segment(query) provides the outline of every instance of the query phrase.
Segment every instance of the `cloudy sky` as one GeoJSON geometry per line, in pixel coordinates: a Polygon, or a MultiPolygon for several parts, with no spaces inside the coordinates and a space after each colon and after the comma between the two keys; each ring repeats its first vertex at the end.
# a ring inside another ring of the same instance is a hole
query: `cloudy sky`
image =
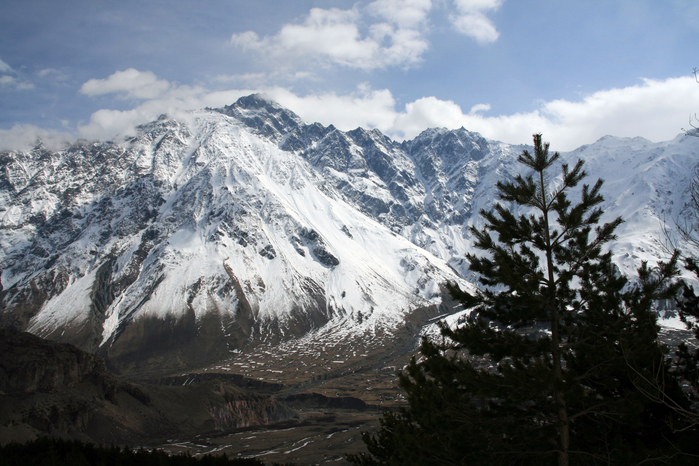
{"type": "Polygon", "coordinates": [[[0,149],[30,144],[38,136],[51,141],[76,138],[105,139],[132,132],[134,126],[166,113],[176,115],[188,109],[222,106],[252,92],[263,92],[306,119],[348,130],[356,127],[377,128],[397,140],[414,137],[427,127],[465,128],[508,143],[529,143],[534,132],[542,132],[554,149],[571,150],[608,134],[626,137],[642,136],[653,141],[669,140],[689,126],[688,118],[699,110],[699,86],[691,72],[699,60],[694,48],[699,42],[699,1],[695,0],[245,0],[84,0],[0,0],[0,149]]]}

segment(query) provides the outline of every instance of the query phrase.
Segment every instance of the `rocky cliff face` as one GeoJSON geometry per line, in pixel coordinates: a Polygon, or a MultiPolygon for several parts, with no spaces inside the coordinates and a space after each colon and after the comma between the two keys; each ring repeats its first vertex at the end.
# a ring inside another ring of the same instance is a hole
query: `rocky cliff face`
{"type": "Polygon", "coordinates": [[[149,398],[136,386],[123,382],[106,368],[104,359],[80,350],[72,345],[56,343],[39,338],[27,333],[22,333],[10,330],[0,329],[0,392],[7,396],[22,396],[40,393],[52,393],[76,387],[82,384],[92,384],[99,388],[102,398],[113,399],[117,391],[126,390],[147,404],[149,398]]]}
{"type": "Polygon", "coordinates": [[[299,415],[285,404],[267,396],[245,393],[236,387],[220,384],[213,393],[223,398],[224,402],[217,404],[212,403],[207,410],[214,420],[216,429],[225,431],[231,429],[273,424],[284,421],[299,420],[299,415]]]}
{"type": "MultiPolygon", "coordinates": [[[[313,339],[337,340],[337,332],[354,334],[359,342],[365,335],[390,334],[403,326],[415,309],[431,309],[430,316],[453,311],[443,306],[443,282],[473,282],[463,255],[472,250],[469,226],[479,224],[478,210],[493,206],[496,182],[520,171],[516,158],[523,148],[488,140],[466,130],[428,129],[413,140],[398,144],[376,130],[357,129],[350,132],[303,122],[296,114],[260,96],[248,96],[225,108],[200,110],[179,121],[164,116],[140,128],[137,136],[120,141],[79,143],[55,153],[39,145],[31,151],[0,153],[0,325],[75,344],[103,356],[120,370],[139,372],[206,365],[263,344],[268,346],[313,334],[313,339]]],[[[606,178],[607,215],[626,217],[613,251],[622,271],[631,272],[643,261],[660,256],[661,223],[689,218],[688,186],[699,157],[699,139],[681,138],[657,145],[644,140],[607,138],[562,156],[567,160],[585,159],[592,179],[606,178]]]]}
{"type": "Polygon", "coordinates": [[[94,418],[95,412],[105,405],[118,403],[119,397],[127,396],[146,406],[150,403],[149,396],[137,386],[124,382],[107,370],[102,359],[70,345],[43,340],[30,334],[7,330],[0,330],[0,402],[3,406],[1,425],[16,428],[4,432],[8,435],[20,425],[28,426],[35,434],[39,432],[86,432],[94,418]]]}
{"type": "Polygon", "coordinates": [[[4,330],[0,330],[0,443],[16,440],[26,440],[46,433],[108,443],[128,443],[163,440],[168,435],[192,435],[208,431],[225,431],[236,428],[267,425],[300,419],[298,414],[290,408],[266,395],[256,394],[221,380],[213,380],[176,387],[141,385],[126,382],[107,370],[102,359],[82,351],[71,345],[47,341],[26,333],[4,330]]]}

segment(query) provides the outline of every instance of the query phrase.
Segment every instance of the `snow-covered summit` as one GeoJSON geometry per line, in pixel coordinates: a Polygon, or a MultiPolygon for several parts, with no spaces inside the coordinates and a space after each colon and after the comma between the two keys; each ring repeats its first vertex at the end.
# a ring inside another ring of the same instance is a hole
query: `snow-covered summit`
{"type": "MultiPolygon", "coordinates": [[[[56,153],[39,146],[28,152],[0,153],[0,250],[1,284],[0,323],[98,351],[122,365],[146,360],[196,364],[218,359],[261,342],[272,343],[307,336],[332,339],[337,329],[359,335],[398,328],[416,308],[444,312],[442,284],[447,281],[472,282],[463,254],[472,250],[468,226],[481,222],[477,212],[495,203],[495,182],[515,175],[521,169],[516,159],[523,148],[493,141],[466,130],[427,129],[412,141],[396,143],[377,130],[340,131],[336,127],[304,123],[297,115],[262,96],[252,95],[226,107],[193,112],[185,122],[164,117],[138,128],[137,136],[116,142],[81,142],[56,153]]],[[[626,218],[613,252],[625,272],[632,272],[640,261],[660,256],[661,224],[690,219],[689,184],[699,157],[699,138],[682,137],[663,143],[607,137],[562,156],[573,163],[582,157],[591,180],[604,177],[607,216],[626,218]]]]}

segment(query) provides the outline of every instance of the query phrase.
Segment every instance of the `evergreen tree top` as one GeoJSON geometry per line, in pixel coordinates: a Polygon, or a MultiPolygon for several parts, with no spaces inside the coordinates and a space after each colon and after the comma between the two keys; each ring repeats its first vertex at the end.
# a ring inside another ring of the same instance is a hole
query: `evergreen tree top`
{"type": "Polygon", "coordinates": [[[365,465],[512,464],[524,465],[663,464],[675,456],[676,443],[687,439],[673,430],[672,420],[679,416],[656,398],[648,397],[648,381],[661,377],[668,391],[679,390],[678,378],[669,371],[664,349],[658,342],[658,328],[653,310],[654,300],[676,295],[677,255],[653,269],[645,263],[639,270],[638,283],[631,287],[612,262],[612,252],[604,250],[622,219],[618,218],[600,225],[603,181],[579,186],[586,175],[581,160],[574,167],[561,163],[561,178],[553,184],[549,175],[561,159],[538,134],[534,136],[534,154],[524,151],[518,159],[530,174],[497,184],[500,201],[512,203],[512,210],[499,201],[491,211],[481,210],[486,226],[471,229],[481,254],[466,254],[472,271],[477,273],[482,287],[473,294],[449,284],[450,293],[471,311],[465,324],[453,329],[442,324],[443,343],[422,339],[422,361],[413,360],[401,377],[401,386],[406,390],[410,408],[400,414],[386,414],[377,437],[365,436],[370,455],[351,457],[352,462],[365,465]],[[571,201],[573,189],[580,193],[578,202],[571,201]]]}

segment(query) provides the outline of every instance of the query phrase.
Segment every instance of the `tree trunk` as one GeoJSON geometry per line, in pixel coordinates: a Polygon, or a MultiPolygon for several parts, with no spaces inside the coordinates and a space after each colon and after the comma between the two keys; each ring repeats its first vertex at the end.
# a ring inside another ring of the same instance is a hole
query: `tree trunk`
{"type": "Polygon", "coordinates": [[[568,455],[569,449],[570,437],[569,426],[570,422],[564,397],[559,384],[563,382],[561,359],[560,336],[558,322],[558,310],[554,301],[551,304],[552,344],[552,355],[555,377],[554,395],[557,406],[559,446],[558,462],[559,466],[569,466],[569,460],[568,455]]]}
{"type": "Polygon", "coordinates": [[[545,230],[546,254],[548,278],[548,300],[552,337],[552,346],[551,350],[555,377],[554,396],[557,406],[559,445],[558,462],[559,466],[569,466],[569,445],[570,441],[569,420],[565,399],[560,386],[563,382],[562,365],[561,339],[559,328],[559,308],[556,297],[554,269],[553,264],[553,248],[551,244],[548,211],[549,207],[546,197],[544,171],[540,171],[540,187],[542,212],[545,223],[545,230]]]}

